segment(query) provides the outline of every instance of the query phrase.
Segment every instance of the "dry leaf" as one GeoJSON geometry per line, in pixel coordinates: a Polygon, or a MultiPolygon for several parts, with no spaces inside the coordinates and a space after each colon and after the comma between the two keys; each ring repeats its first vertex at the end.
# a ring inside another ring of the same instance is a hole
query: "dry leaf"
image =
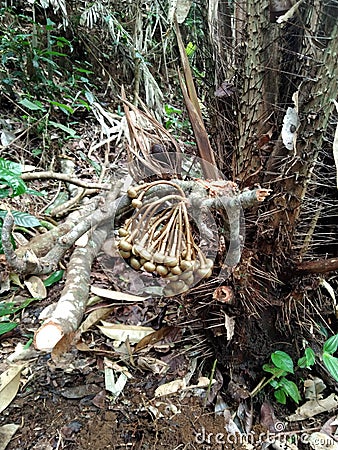
{"type": "Polygon", "coordinates": [[[149,334],[139,341],[135,348],[135,351],[138,351],[148,346],[154,345],[155,344],[160,341],[165,340],[165,343],[167,343],[168,339],[166,339],[169,335],[173,335],[171,340],[170,338],[169,341],[170,343],[174,341],[178,334],[181,330],[180,328],[171,326],[166,326],[162,328],[150,334],[149,334]]]}
{"type": "Polygon", "coordinates": [[[298,0],[286,13],[278,17],[276,21],[278,23],[282,23],[286,22],[291,18],[292,18],[299,7],[304,0],[298,0]]]}
{"type": "Polygon", "coordinates": [[[4,411],[14,399],[18,391],[20,383],[20,376],[21,372],[26,365],[14,365],[0,375],[0,412],[4,411]]]}
{"type": "Polygon", "coordinates": [[[224,81],[216,90],[214,93],[215,96],[220,98],[224,97],[228,97],[233,95],[235,93],[236,89],[232,84],[226,81],[224,81]]]}
{"type": "Polygon", "coordinates": [[[71,332],[64,335],[62,337],[56,344],[53,349],[51,355],[52,360],[55,362],[61,362],[62,357],[66,354],[70,352],[71,348],[75,346],[75,342],[78,340],[77,337],[79,334],[75,332],[71,332]]]}
{"type": "Polygon", "coordinates": [[[21,287],[23,289],[24,287],[21,282],[19,276],[15,272],[11,272],[9,275],[9,280],[14,284],[21,287]]]}
{"type": "Polygon", "coordinates": [[[307,402],[298,408],[297,409],[294,414],[291,415],[286,419],[291,422],[296,421],[300,421],[327,411],[330,411],[338,407],[338,396],[332,393],[331,395],[324,399],[319,400],[311,400],[307,402]]]}
{"type": "Polygon", "coordinates": [[[106,298],[113,300],[131,302],[141,302],[150,297],[142,297],[124,293],[118,291],[114,291],[93,286],[91,286],[91,293],[92,293],[101,297],[106,298]]]}
{"type": "Polygon", "coordinates": [[[70,399],[78,399],[86,397],[92,395],[94,396],[100,392],[102,388],[99,386],[95,384],[83,384],[85,385],[72,386],[64,388],[60,391],[61,395],[65,398],[70,399]]]}
{"type": "MultiPolygon", "coordinates": [[[[337,300],[335,294],[335,292],[333,288],[326,280],[322,279],[320,281],[320,285],[324,287],[330,295],[333,301],[333,307],[336,318],[338,318],[338,305],[337,300]]],[[[337,187],[338,185],[338,142],[337,143],[337,187]]],[[[338,129],[338,124],[337,126],[337,131],[338,129]]],[[[337,141],[338,141],[338,137],[337,136],[337,141]]]]}
{"type": "Polygon", "coordinates": [[[172,0],[169,2],[168,21],[170,23],[172,23],[175,15],[178,23],[183,23],[188,15],[191,7],[192,1],[193,0],[172,0]]]}
{"type": "Polygon", "coordinates": [[[113,307],[101,307],[91,312],[85,320],[84,320],[79,329],[79,331],[81,334],[85,332],[90,328],[97,323],[106,316],[113,310],[113,307]]]}
{"type": "Polygon", "coordinates": [[[325,422],[323,426],[321,427],[320,431],[332,437],[336,434],[337,436],[338,428],[338,416],[333,416],[325,422]]]}
{"type": "Polygon", "coordinates": [[[28,280],[24,281],[25,285],[32,297],[36,298],[43,299],[47,297],[47,290],[40,277],[35,276],[31,276],[28,280]]]}
{"type": "Polygon", "coordinates": [[[117,324],[112,324],[101,320],[102,326],[97,326],[103,334],[112,340],[120,342],[125,342],[128,338],[130,343],[137,343],[143,338],[156,330],[150,327],[135,326],[131,325],[117,324]]]}
{"type": "Polygon", "coordinates": [[[169,365],[163,361],[160,360],[152,357],[146,356],[148,357],[139,357],[137,360],[137,366],[142,370],[148,370],[156,374],[162,375],[166,373],[169,369],[169,365]]]}
{"type": "Polygon", "coordinates": [[[115,374],[114,370],[108,367],[105,367],[105,389],[110,392],[113,396],[113,401],[121,394],[127,382],[128,378],[124,373],[121,373],[115,381],[115,374]]]}
{"type": "Polygon", "coordinates": [[[274,433],[281,430],[277,430],[276,427],[279,423],[276,418],[273,407],[270,402],[266,401],[264,401],[261,406],[260,417],[260,424],[264,426],[269,432],[274,433]]]}
{"type": "Polygon", "coordinates": [[[184,389],[186,389],[186,386],[185,379],[178,379],[164,384],[158,387],[155,391],[155,397],[166,396],[175,393],[184,389]]]}
{"type": "Polygon", "coordinates": [[[225,409],[223,413],[225,421],[225,423],[224,427],[228,434],[231,435],[236,435],[236,434],[240,435],[242,434],[240,430],[236,424],[233,420],[231,416],[231,411],[230,413],[229,409],[225,409]]]}
{"type": "Polygon", "coordinates": [[[5,450],[5,449],[13,436],[20,427],[20,426],[13,423],[9,424],[7,424],[0,427],[0,450],[5,450]]]}
{"type": "Polygon", "coordinates": [[[304,393],[305,399],[310,400],[319,400],[323,397],[321,393],[325,390],[326,386],[323,381],[319,378],[317,377],[312,378],[314,379],[308,379],[304,381],[304,393]]]}
{"type": "Polygon", "coordinates": [[[14,352],[9,355],[7,359],[8,362],[13,363],[19,361],[28,360],[33,358],[37,358],[40,354],[39,352],[35,350],[33,346],[26,348],[26,346],[21,343],[18,343],[15,348],[14,352]]]}

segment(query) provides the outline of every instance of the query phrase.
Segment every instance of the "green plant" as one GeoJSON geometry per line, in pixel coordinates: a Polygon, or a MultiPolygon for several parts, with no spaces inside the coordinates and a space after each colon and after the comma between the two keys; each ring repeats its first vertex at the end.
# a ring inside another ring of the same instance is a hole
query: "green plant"
{"type": "Polygon", "coordinates": [[[185,132],[191,135],[191,125],[189,120],[182,118],[182,110],[173,106],[169,104],[164,104],[165,120],[165,128],[168,130],[173,130],[177,131],[180,130],[185,132]]]}
{"type": "Polygon", "coordinates": [[[12,330],[18,326],[17,322],[12,321],[10,316],[14,315],[21,310],[27,307],[31,303],[36,299],[32,298],[27,298],[24,302],[17,306],[14,302],[6,302],[4,301],[0,302],[0,335],[4,334],[12,330]]]}
{"type": "Polygon", "coordinates": [[[93,72],[86,67],[86,62],[73,61],[71,57],[73,50],[72,43],[64,37],[59,35],[54,22],[47,18],[46,24],[41,24],[24,15],[18,15],[10,9],[6,9],[0,19],[0,56],[1,60],[0,73],[0,85],[7,94],[19,96],[24,99],[19,103],[31,110],[44,111],[44,104],[29,100],[38,98],[48,102],[52,106],[57,108],[67,115],[73,114],[76,109],[80,108],[89,110],[94,98],[91,90],[95,89],[95,85],[90,82],[89,77],[93,72]]]}
{"type": "Polygon", "coordinates": [[[323,362],[325,366],[333,378],[338,382],[338,358],[333,356],[333,354],[337,351],[338,345],[338,334],[335,335],[330,337],[324,344],[323,348],[323,352],[321,356],[323,362]]]}
{"type": "Polygon", "coordinates": [[[0,158],[0,183],[3,185],[0,191],[0,199],[3,198],[18,196],[27,192],[27,186],[21,178],[21,165],[11,161],[0,158]]]}
{"type": "MultiPolygon", "coordinates": [[[[11,161],[0,158],[0,199],[10,198],[24,194],[28,194],[41,195],[41,194],[28,188],[21,177],[21,165],[11,161]]],[[[14,222],[16,225],[28,228],[33,227],[40,226],[40,222],[33,216],[31,214],[19,211],[11,211],[14,218],[14,222]]],[[[3,253],[1,235],[3,220],[7,213],[8,210],[0,209],[0,254],[3,253]]]]}
{"type": "MultiPolygon", "coordinates": [[[[290,355],[284,351],[277,350],[270,355],[271,362],[263,365],[263,370],[271,374],[270,378],[262,380],[256,388],[251,393],[252,397],[268,385],[272,386],[274,390],[274,396],[279,403],[285,404],[288,396],[298,404],[301,397],[297,385],[286,377],[290,374],[293,374],[295,370],[293,361],[290,355]]],[[[330,374],[338,382],[338,358],[332,355],[337,351],[338,345],[338,334],[332,336],[324,343],[321,354],[317,356],[323,363],[330,374]]],[[[303,369],[312,367],[316,362],[316,355],[312,348],[307,347],[302,357],[298,359],[296,369],[303,369]]]]}
{"type": "Polygon", "coordinates": [[[294,365],[291,357],[286,353],[279,350],[271,354],[271,360],[272,362],[263,366],[263,370],[272,374],[272,376],[263,384],[262,389],[266,384],[270,384],[274,389],[274,393],[276,400],[280,403],[285,404],[288,396],[292,398],[297,404],[301,398],[297,385],[292,381],[285,377],[294,373],[294,365]]]}

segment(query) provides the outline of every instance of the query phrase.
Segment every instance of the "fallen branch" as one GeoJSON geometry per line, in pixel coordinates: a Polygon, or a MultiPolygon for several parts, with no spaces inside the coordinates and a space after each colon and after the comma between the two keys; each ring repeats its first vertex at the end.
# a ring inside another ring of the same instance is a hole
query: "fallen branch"
{"type": "MultiPolygon", "coordinates": [[[[119,200],[116,200],[122,185],[122,180],[115,185],[114,190],[108,194],[103,205],[87,215],[79,217],[75,223],[71,221],[67,225],[63,224],[67,232],[60,235],[62,225],[55,231],[49,232],[46,240],[47,233],[40,238],[48,248],[47,253],[40,257],[30,248],[26,248],[25,253],[19,251],[15,252],[11,240],[11,234],[14,224],[14,218],[9,212],[5,217],[2,230],[2,238],[3,248],[6,259],[9,264],[17,273],[26,274],[45,274],[49,273],[56,268],[59,262],[66,252],[76,241],[80,237],[86,232],[99,224],[104,223],[115,215],[119,200]],[[47,244],[49,237],[49,245],[47,244]]],[[[39,239],[35,238],[35,250],[39,245],[39,239]]]]}
{"type": "Polygon", "coordinates": [[[44,323],[35,333],[34,342],[36,349],[49,351],[54,348],[58,341],[66,334],[76,331],[82,320],[88,300],[90,281],[91,266],[107,236],[108,230],[108,226],[95,229],[92,234],[90,239],[85,247],[77,247],[74,251],[71,257],[68,265],[66,282],[57,305],[50,317],[44,323]]]}
{"type": "Polygon", "coordinates": [[[22,173],[21,178],[26,181],[34,180],[39,179],[54,179],[62,181],[73,184],[80,187],[87,189],[94,189],[111,190],[111,185],[102,183],[87,183],[79,179],[69,175],[62,173],[55,172],[51,171],[43,171],[39,172],[34,172],[22,173]]]}
{"type": "Polygon", "coordinates": [[[325,273],[338,270],[338,258],[330,258],[328,259],[320,259],[299,263],[296,268],[297,272],[310,273],[318,274],[321,273],[325,273]]]}
{"type": "MultiPolygon", "coordinates": [[[[15,251],[10,238],[14,224],[14,220],[11,214],[7,214],[4,220],[2,235],[3,248],[7,262],[17,273],[26,274],[47,274],[54,270],[68,249],[72,247],[78,238],[88,231],[115,218],[115,224],[128,211],[131,199],[125,196],[117,198],[122,185],[122,180],[115,185],[114,190],[109,193],[105,199],[101,196],[96,197],[92,202],[70,216],[65,223],[55,229],[34,238],[26,246],[15,251]]],[[[197,211],[201,211],[205,208],[211,208],[223,212],[225,227],[228,222],[230,233],[230,239],[232,247],[230,252],[231,258],[230,266],[236,265],[239,260],[241,239],[240,232],[240,207],[248,208],[261,202],[269,194],[269,190],[263,189],[246,190],[241,193],[237,192],[234,183],[230,182],[211,184],[209,192],[201,183],[194,181],[171,180],[186,192],[192,207],[197,211]]],[[[157,185],[148,191],[145,201],[151,203],[160,195],[168,191],[168,186],[157,185]]]]}

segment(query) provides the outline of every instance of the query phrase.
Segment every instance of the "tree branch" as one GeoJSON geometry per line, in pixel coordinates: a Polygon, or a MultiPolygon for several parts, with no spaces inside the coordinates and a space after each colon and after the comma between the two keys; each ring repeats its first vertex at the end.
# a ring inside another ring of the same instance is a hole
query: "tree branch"
{"type": "Polygon", "coordinates": [[[325,273],[338,270],[338,258],[331,258],[327,259],[318,259],[316,260],[303,262],[298,264],[296,268],[297,272],[310,273],[316,274],[325,273]]]}

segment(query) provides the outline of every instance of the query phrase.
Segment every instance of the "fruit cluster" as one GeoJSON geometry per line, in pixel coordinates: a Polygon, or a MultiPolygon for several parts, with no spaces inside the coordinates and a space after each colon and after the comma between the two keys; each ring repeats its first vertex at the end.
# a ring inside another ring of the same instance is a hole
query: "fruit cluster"
{"type": "Polygon", "coordinates": [[[132,199],[131,204],[135,210],[134,214],[126,220],[124,226],[118,230],[119,238],[118,246],[121,256],[126,259],[132,268],[152,273],[169,281],[164,289],[164,295],[171,296],[187,291],[191,286],[200,280],[211,276],[213,265],[213,261],[205,256],[194,239],[187,209],[188,200],[183,190],[175,182],[162,180],[129,188],[127,194],[132,199]],[[144,199],[148,190],[160,184],[165,184],[174,187],[174,193],[155,200],[144,199]]]}

